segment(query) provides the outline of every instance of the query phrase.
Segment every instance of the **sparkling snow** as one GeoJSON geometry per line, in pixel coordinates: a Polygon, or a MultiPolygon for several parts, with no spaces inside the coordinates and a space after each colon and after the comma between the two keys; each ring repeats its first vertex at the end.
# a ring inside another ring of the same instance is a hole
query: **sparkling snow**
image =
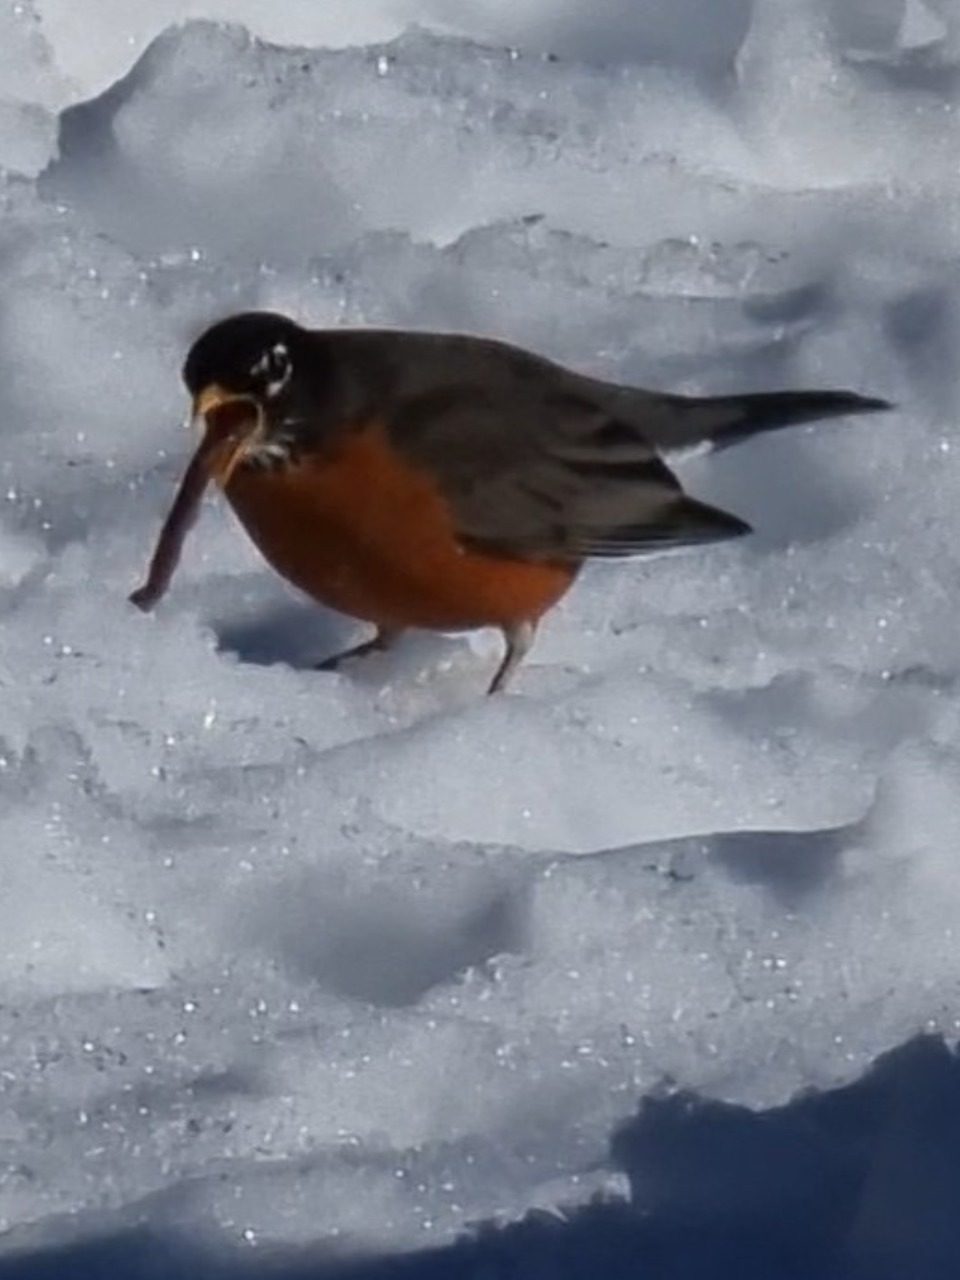
{"type": "MultiPolygon", "coordinates": [[[[636,1180],[610,1137],[663,1082],[752,1108],[781,1106],[798,1090],[854,1082],[880,1055],[925,1029],[955,1040],[960,1020],[960,627],[960,379],[960,0],[475,0],[451,7],[438,1],[0,0],[0,708],[0,1228],[11,1251],[148,1224],[163,1237],[221,1244],[400,1249],[445,1245],[472,1223],[575,1204],[627,1184],[655,1210],[701,1193],[671,1162],[636,1180]],[[333,675],[310,667],[360,632],[302,600],[267,570],[223,506],[210,498],[165,603],[149,618],[127,605],[190,449],[178,369],[189,340],[210,319],[247,306],[286,310],[311,323],[442,327],[508,337],[588,371],[689,392],[839,385],[896,400],[896,413],[796,430],[680,463],[688,487],[756,524],[752,540],[589,571],[547,624],[511,695],[483,700],[497,638],[421,636],[333,675]]],[[[940,1256],[955,1245],[948,1204],[905,1194],[938,1136],[892,1143],[849,1247],[868,1261],[891,1241],[891,1203],[916,1276],[911,1228],[940,1256]]],[[[904,1058],[907,1080],[948,1079],[933,1048],[904,1058]]]]}

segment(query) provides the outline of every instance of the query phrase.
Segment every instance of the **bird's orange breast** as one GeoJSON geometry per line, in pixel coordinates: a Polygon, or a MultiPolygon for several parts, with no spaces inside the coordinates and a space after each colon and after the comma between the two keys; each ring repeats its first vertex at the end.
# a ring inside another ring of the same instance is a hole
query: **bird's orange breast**
{"type": "Polygon", "coordinates": [[[278,468],[238,467],[225,488],[227,499],[264,557],[285,578],[324,605],[383,626],[455,629],[489,625],[505,626],[538,618],[564,594],[576,574],[575,566],[511,558],[466,549],[458,541],[450,508],[428,472],[408,464],[391,449],[382,426],[374,425],[348,433],[329,454],[309,454],[278,468]]]}

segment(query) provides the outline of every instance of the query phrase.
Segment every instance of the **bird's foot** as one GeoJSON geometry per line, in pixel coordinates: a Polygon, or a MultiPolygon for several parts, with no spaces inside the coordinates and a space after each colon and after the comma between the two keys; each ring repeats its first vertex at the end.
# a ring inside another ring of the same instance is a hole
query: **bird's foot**
{"type": "Polygon", "coordinates": [[[381,627],[371,639],[364,641],[326,659],[316,664],[313,669],[320,671],[334,671],[346,660],[362,657],[375,652],[382,652],[388,650],[400,635],[400,631],[381,627]]]}

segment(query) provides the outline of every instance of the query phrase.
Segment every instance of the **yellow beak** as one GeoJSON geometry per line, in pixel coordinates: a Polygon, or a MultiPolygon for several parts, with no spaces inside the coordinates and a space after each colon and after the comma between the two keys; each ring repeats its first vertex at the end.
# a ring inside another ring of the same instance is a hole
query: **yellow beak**
{"type": "Polygon", "coordinates": [[[211,383],[203,388],[196,396],[193,402],[193,412],[195,419],[205,419],[207,414],[228,403],[249,398],[236,393],[232,392],[215,383],[211,383]]]}
{"type": "Polygon", "coordinates": [[[263,426],[263,413],[260,405],[252,396],[233,392],[213,383],[203,388],[193,400],[193,419],[205,428],[205,442],[211,454],[209,473],[221,489],[225,489],[244,454],[251,436],[263,426]],[[231,404],[245,404],[252,412],[222,435],[210,418],[217,410],[231,404]]]}

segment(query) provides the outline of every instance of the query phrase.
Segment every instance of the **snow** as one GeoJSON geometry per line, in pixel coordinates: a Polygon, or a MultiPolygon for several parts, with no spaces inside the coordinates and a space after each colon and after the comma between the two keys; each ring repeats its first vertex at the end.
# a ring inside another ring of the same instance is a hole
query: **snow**
{"type": "Polygon", "coordinates": [[[291,1248],[296,1266],[322,1254],[438,1248],[437,1266],[541,1267],[550,1229],[610,1274],[643,1256],[705,1276],[716,1251],[643,1234],[680,1221],[753,1241],[789,1227],[805,1280],[839,1259],[868,1276],[956,1272],[956,1059],[929,1040],[872,1063],[922,1030],[954,1040],[960,1023],[957,649],[960,176],[956,159],[960,10],[957,0],[492,1],[367,3],[7,0],[0,8],[0,613],[0,829],[0,1217],[11,1276],[34,1274],[31,1251],[67,1244],[69,1273],[149,1275],[158,1258],[206,1268],[209,1249],[235,1248],[237,1268],[291,1248]],[[836,385],[894,399],[896,413],[797,430],[680,462],[688,488],[750,520],[758,534],[737,543],[589,571],[549,620],[510,695],[480,698],[498,653],[496,636],[417,637],[332,675],[310,670],[358,629],[304,602],[267,570],[224,509],[210,498],[167,600],[148,618],[128,606],[190,448],[178,371],[189,340],[213,317],[252,306],[285,310],[310,323],[460,328],[515,340],[593,373],[694,392],[836,385]],[[517,1220],[537,1205],[555,1216],[451,1247],[470,1223],[517,1220]],[[144,1224],[151,1233],[144,1258],[125,1233],[144,1224]],[[846,1217],[820,1200],[842,1182],[846,1217]],[[631,1206],[587,1203],[628,1188],[631,1206]],[[796,1090],[848,1088],[791,1103],[796,1090]]]}

